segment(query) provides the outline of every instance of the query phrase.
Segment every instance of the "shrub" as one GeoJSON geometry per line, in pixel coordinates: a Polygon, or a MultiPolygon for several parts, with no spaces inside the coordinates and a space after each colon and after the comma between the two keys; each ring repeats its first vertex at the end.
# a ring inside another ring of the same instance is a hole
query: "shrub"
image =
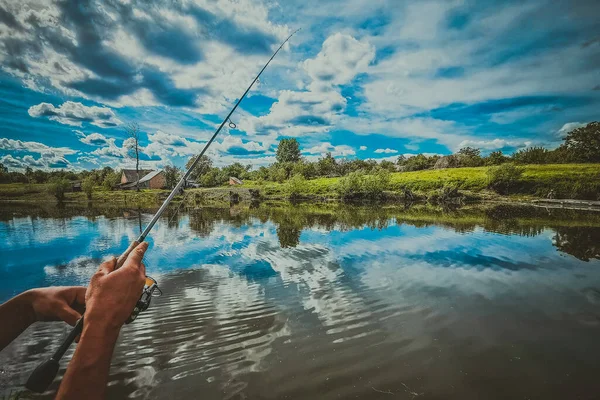
{"type": "Polygon", "coordinates": [[[363,181],[364,177],[362,172],[356,171],[348,174],[347,176],[340,178],[336,190],[340,196],[341,200],[349,200],[357,197],[362,194],[363,185],[363,181]]]}
{"type": "Polygon", "coordinates": [[[296,199],[301,197],[306,192],[307,188],[306,180],[301,174],[297,174],[287,181],[285,189],[287,194],[290,199],[296,199]]]}
{"type": "Polygon", "coordinates": [[[550,152],[546,149],[542,147],[530,147],[525,149],[520,150],[513,154],[512,158],[516,163],[525,164],[545,164],[550,162],[550,152]]]}
{"type": "Polygon", "coordinates": [[[92,200],[92,194],[94,185],[94,181],[92,177],[90,176],[89,176],[83,180],[81,184],[82,189],[83,191],[86,195],[88,200],[92,200]]]}
{"type": "Polygon", "coordinates": [[[492,165],[498,165],[502,164],[508,160],[508,157],[505,156],[502,152],[503,151],[492,151],[485,159],[485,165],[491,166],[492,165]]]}
{"type": "Polygon", "coordinates": [[[375,174],[368,176],[364,177],[362,183],[362,190],[365,196],[371,198],[379,198],[383,196],[384,191],[388,188],[390,181],[391,175],[389,171],[385,169],[379,169],[375,174]]]}
{"type": "Polygon", "coordinates": [[[65,199],[65,193],[70,189],[70,184],[68,180],[64,178],[55,178],[50,181],[48,186],[48,190],[52,195],[56,197],[57,200],[61,201],[65,199]]]}
{"type": "Polygon", "coordinates": [[[512,163],[507,163],[494,167],[490,167],[487,172],[488,184],[489,188],[501,194],[508,194],[516,186],[523,174],[523,168],[519,167],[512,163]]]}

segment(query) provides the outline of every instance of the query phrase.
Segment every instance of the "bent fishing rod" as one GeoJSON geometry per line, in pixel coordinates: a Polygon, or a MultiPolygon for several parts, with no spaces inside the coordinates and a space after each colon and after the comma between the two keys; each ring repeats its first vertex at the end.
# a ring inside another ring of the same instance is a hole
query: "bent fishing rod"
{"type": "MultiPolygon", "coordinates": [[[[141,234],[126,250],[117,260],[116,269],[122,266],[130,252],[140,243],[144,241],[156,223],[165,211],[173,199],[179,192],[207,150],[221,131],[227,122],[232,129],[237,126],[230,120],[231,116],[267,67],[283,47],[299,29],[297,29],[284,40],[253,80],[243,94],[238,100],[201,151],[170,193],[141,234]]],[[[77,336],[81,334],[83,327],[83,315],[52,357],[42,363],[33,371],[25,385],[27,389],[39,393],[45,392],[55,378],[59,368],[59,362],[77,336]]],[[[153,278],[147,277],[142,294],[129,318],[126,323],[128,324],[134,321],[138,315],[149,307],[154,291],[161,293],[157,283],[153,278]]]]}

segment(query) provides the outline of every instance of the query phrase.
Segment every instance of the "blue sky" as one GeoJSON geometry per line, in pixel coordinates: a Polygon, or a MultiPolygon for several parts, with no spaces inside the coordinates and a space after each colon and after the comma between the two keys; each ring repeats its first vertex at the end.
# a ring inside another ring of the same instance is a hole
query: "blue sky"
{"type": "Polygon", "coordinates": [[[125,123],[136,122],[142,127],[143,167],[180,166],[201,147],[280,42],[296,28],[303,28],[282,51],[232,118],[238,128],[226,130],[209,152],[217,166],[237,161],[255,166],[273,163],[276,146],[281,137],[297,137],[307,159],[314,160],[331,151],[334,156],[382,159],[419,153],[447,154],[467,145],[481,148],[484,153],[494,150],[509,152],[531,145],[557,146],[567,130],[600,118],[600,4],[596,1],[455,1],[311,0],[278,2],[253,0],[125,1],[58,1],[0,0],[0,161],[12,169],[125,167],[133,165],[126,151],[125,123]]]}

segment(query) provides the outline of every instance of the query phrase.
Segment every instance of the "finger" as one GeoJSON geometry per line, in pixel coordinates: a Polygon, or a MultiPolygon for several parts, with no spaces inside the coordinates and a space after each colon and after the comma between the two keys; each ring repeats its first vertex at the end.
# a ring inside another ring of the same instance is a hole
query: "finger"
{"type": "Polygon", "coordinates": [[[82,316],[78,312],[71,308],[67,306],[65,306],[65,307],[59,310],[57,317],[72,326],[75,326],[77,322],[81,317],[82,316]]]}
{"type": "Polygon", "coordinates": [[[140,270],[144,276],[145,278],[146,274],[146,267],[144,263],[142,262],[140,265],[140,270]]]}
{"type": "Polygon", "coordinates": [[[85,303],[85,296],[87,288],[82,286],[75,286],[70,288],[72,299],[70,303],[71,305],[78,304],[84,305],[85,303]]]}
{"type": "Polygon", "coordinates": [[[112,272],[115,270],[116,264],[117,261],[115,257],[110,257],[112,258],[100,264],[98,271],[106,275],[107,274],[112,272]]]}
{"type": "Polygon", "coordinates": [[[124,265],[130,265],[136,267],[141,270],[142,268],[146,269],[142,265],[142,260],[145,253],[148,247],[148,242],[142,242],[133,249],[125,261],[124,265]]]}
{"type": "Polygon", "coordinates": [[[129,245],[129,246],[124,253],[120,255],[117,261],[117,264],[116,269],[120,268],[124,263],[127,259],[130,253],[138,246],[139,242],[135,241],[129,245]]]}

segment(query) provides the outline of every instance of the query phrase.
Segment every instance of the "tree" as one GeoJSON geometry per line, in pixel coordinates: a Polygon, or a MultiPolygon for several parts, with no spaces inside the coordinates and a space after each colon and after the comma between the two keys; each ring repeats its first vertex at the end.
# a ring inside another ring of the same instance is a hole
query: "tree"
{"type": "Polygon", "coordinates": [[[474,167],[482,165],[483,161],[481,157],[481,153],[480,149],[476,148],[468,147],[463,147],[458,151],[456,155],[458,159],[458,162],[461,167],[474,167]]]}
{"type": "Polygon", "coordinates": [[[139,144],[140,136],[140,129],[138,123],[132,122],[125,126],[125,130],[129,138],[124,142],[124,144],[128,150],[129,156],[135,159],[136,163],[136,190],[139,191],[139,185],[138,183],[140,179],[139,170],[139,156],[140,148],[139,144]]]}
{"type": "Polygon", "coordinates": [[[89,176],[83,180],[81,184],[82,189],[84,193],[85,193],[88,200],[91,200],[92,198],[93,189],[94,185],[94,180],[92,176],[89,176]]]}
{"type": "Polygon", "coordinates": [[[48,186],[48,190],[51,194],[55,196],[57,200],[61,201],[64,200],[66,191],[70,188],[70,184],[68,180],[64,178],[54,178],[50,181],[50,185],[48,186]]]}
{"type": "Polygon", "coordinates": [[[0,163],[0,174],[4,174],[8,173],[8,168],[2,163],[0,163]]]}
{"type": "Polygon", "coordinates": [[[319,159],[317,163],[318,165],[318,172],[320,176],[330,176],[334,175],[337,169],[337,163],[335,159],[329,151],[323,158],[319,159]]]}
{"type": "Polygon", "coordinates": [[[596,121],[595,122],[591,122],[584,127],[577,128],[569,132],[563,140],[565,141],[565,146],[577,157],[577,161],[586,162],[600,162],[600,122],[596,121]]]}
{"type": "Polygon", "coordinates": [[[542,147],[534,147],[536,146],[523,149],[519,150],[512,155],[513,160],[518,163],[523,164],[544,164],[549,162],[550,154],[548,150],[542,147]]]}
{"type": "Polygon", "coordinates": [[[432,168],[439,157],[428,157],[423,154],[417,154],[417,155],[406,159],[404,165],[406,171],[414,171],[427,169],[432,168]]]}
{"type": "MultiPolygon", "coordinates": [[[[189,176],[191,180],[197,182],[201,176],[209,172],[212,168],[212,161],[207,155],[202,155],[196,166],[189,176]]],[[[193,156],[186,164],[186,169],[189,169],[197,158],[197,156],[193,156]]]]}
{"type": "Polygon", "coordinates": [[[172,166],[167,166],[163,169],[166,182],[166,186],[171,189],[174,188],[181,177],[181,171],[179,168],[172,166]]]}
{"type": "Polygon", "coordinates": [[[25,170],[25,175],[30,184],[31,182],[32,184],[33,170],[31,167],[27,166],[25,170]]]}
{"type": "Polygon", "coordinates": [[[485,159],[485,164],[489,166],[502,164],[508,160],[508,157],[505,156],[502,152],[503,151],[492,151],[485,159]]]}
{"type": "Polygon", "coordinates": [[[277,162],[281,163],[288,162],[296,162],[300,161],[301,157],[300,147],[298,141],[294,138],[290,138],[286,139],[282,139],[279,144],[277,148],[276,155],[277,162]]]}

